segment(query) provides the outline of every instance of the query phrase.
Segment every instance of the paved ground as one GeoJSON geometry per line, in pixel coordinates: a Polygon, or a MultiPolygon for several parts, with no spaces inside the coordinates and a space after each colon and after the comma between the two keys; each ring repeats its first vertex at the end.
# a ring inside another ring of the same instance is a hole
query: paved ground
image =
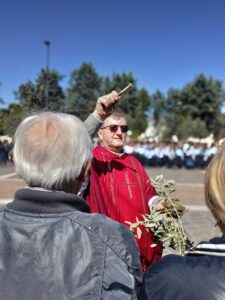
{"type": "MultiPolygon", "coordinates": [[[[182,218],[184,227],[189,237],[195,244],[202,240],[206,240],[221,233],[215,225],[215,221],[205,205],[204,198],[203,184],[204,182],[204,171],[200,170],[172,169],[160,168],[153,168],[147,170],[150,176],[163,174],[165,178],[176,180],[176,191],[178,197],[186,207],[187,211],[182,218]]],[[[16,176],[14,168],[11,164],[5,167],[0,167],[0,203],[3,204],[11,199],[12,199],[14,193],[17,189],[25,186],[25,183],[16,176]]]]}

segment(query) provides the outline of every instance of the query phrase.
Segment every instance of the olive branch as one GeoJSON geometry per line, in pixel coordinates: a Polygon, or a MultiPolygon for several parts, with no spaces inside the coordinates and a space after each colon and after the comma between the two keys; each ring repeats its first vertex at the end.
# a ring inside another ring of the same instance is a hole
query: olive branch
{"type": "Polygon", "coordinates": [[[164,208],[157,211],[157,206],[153,207],[151,214],[147,214],[142,216],[143,217],[142,221],[136,218],[136,223],[127,222],[130,226],[131,230],[136,232],[137,238],[140,238],[142,232],[139,226],[143,225],[146,229],[151,231],[154,235],[155,239],[155,244],[151,245],[151,247],[155,247],[159,242],[164,248],[169,247],[177,251],[181,255],[185,255],[191,247],[193,243],[189,239],[184,229],[182,224],[181,217],[185,211],[185,207],[181,204],[179,199],[176,197],[175,188],[175,180],[166,180],[162,175],[158,175],[151,178],[151,184],[156,188],[157,193],[160,198],[164,208]]]}

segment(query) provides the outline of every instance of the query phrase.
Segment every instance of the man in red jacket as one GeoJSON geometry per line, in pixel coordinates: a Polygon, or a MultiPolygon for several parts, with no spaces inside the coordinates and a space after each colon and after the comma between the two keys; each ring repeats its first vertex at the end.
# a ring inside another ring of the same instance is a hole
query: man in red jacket
{"type": "MultiPolygon", "coordinates": [[[[109,217],[127,226],[130,226],[125,222],[136,222],[136,218],[142,219],[142,214],[150,214],[150,207],[158,202],[159,198],[145,170],[139,161],[132,156],[123,152],[123,147],[126,139],[126,135],[128,128],[126,121],[123,115],[115,113],[106,118],[98,132],[98,134],[101,144],[93,150],[93,158],[90,176],[90,189],[89,194],[86,199],[90,206],[91,212],[95,213],[99,213],[109,217]]],[[[159,245],[153,248],[151,246],[154,240],[152,233],[142,228],[142,233],[141,238],[136,240],[139,248],[142,265],[144,271],[153,262],[160,259],[162,255],[162,249],[159,245]]]]}

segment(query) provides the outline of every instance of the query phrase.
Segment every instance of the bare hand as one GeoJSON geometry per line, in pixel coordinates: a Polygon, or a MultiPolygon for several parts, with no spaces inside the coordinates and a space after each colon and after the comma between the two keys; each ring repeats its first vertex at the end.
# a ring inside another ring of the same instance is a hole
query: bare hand
{"type": "Polygon", "coordinates": [[[163,201],[161,199],[156,205],[156,210],[161,210],[165,209],[165,205],[163,201]]]}
{"type": "Polygon", "coordinates": [[[97,99],[97,101],[95,109],[93,113],[96,118],[102,121],[103,121],[114,112],[116,104],[120,99],[122,97],[115,91],[114,91],[109,94],[102,96],[97,99]]]}

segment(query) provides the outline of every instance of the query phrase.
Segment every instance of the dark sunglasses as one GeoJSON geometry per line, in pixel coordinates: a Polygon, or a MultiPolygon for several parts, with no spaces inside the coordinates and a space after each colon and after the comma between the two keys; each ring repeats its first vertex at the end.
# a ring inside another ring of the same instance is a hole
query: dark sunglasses
{"type": "Polygon", "coordinates": [[[102,129],[109,128],[111,132],[116,133],[119,127],[120,127],[122,133],[127,133],[128,129],[128,126],[126,125],[120,125],[122,126],[118,125],[110,125],[100,128],[102,129]]]}

